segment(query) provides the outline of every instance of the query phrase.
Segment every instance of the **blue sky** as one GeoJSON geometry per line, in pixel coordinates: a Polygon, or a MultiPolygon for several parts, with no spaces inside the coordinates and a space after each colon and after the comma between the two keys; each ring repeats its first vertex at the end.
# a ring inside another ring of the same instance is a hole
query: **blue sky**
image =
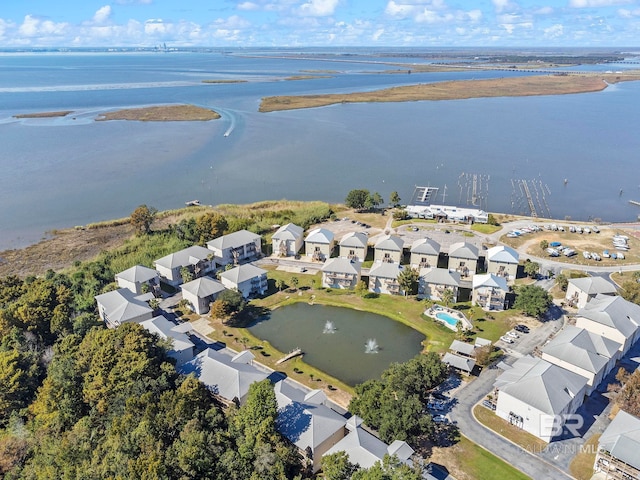
{"type": "Polygon", "coordinates": [[[547,46],[634,47],[640,43],[640,0],[314,0],[3,0],[0,9],[0,47],[59,46],[152,46],[164,42],[171,46],[241,47],[246,46],[420,46],[424,47],[463,46],[547,46]]]}

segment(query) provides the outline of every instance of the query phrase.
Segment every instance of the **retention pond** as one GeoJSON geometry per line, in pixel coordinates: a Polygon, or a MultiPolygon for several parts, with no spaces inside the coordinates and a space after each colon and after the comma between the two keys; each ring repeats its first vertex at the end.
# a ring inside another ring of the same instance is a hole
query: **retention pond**
{"type": "Polygon", "coordinates": [[[279,350],[286,353],[298,347],[303,350],[305,362],[352,386],[370,379],[377,378],[392,362],[405,362],[421,352],[424,335],[403,324],[381,315],[346,308],[298,303],[273,310],[269,317],[255,323],[248,329],[258,338],[266,340],[279,350]]]}

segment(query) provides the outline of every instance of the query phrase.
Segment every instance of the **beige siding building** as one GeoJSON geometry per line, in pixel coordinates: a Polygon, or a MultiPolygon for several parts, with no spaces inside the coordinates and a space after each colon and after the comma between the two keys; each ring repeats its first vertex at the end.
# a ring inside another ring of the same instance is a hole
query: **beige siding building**
{"type": "Polygon", "coordinates": [[[451,272],[446,269],[430,268],[422,268],[420,272],[418,291],[418,297],[428,299],[434,301],[441,301],[443,292],[448,289],[452,291],[453,295],[452,301],[456,304],[461,280],[460,275],[456,272],[451,272]]]}
{"type": "Polygon", "coordinates": [[[374,261],[378,262],[395,263],[400,264],[402,259],[404,241],[400,238],[395,236],[387,235],[380,238],[375,244],[375,250],[374,261]]]}
{"type": "Polygon", "coordinates": [[[396,263],[379,262],[375,262],[371,268],[369,274],[369,291],[380,294],[388,294],[401,295],[404,293],[398,281],[398,275],[405,268],[396,263]]]}
{"type": "Polygon", "coordinates": [[[352,261],[345,258],[331,258],[322,267],[322,284],[323,288],[354,289],[360,280],[361,263],[352,261]]]}
{"type": "Polygon", "coordinates": [[[478,249],[475,245],[465,242],[459,242],[451,245],[449,249],[448,257],[448,269],[459,273],[464,280],[474,275],[476,271],[479,257],[478,249]]]}
{"type": "Polygon", "coordinates": [[[326,259],[330,258],[334,245],[334,234],[329,230],[322,228],[317,228],[309,232],[309,233],[305,239],[305,255],[314,261],[324,262],[326,259]]]}
{"type": "Polygon", "coordinates": [[[487,272],[506,279],[508,284],[512,284],[515,280],[519,262],[519,255],[517,251],[507,246],[495,246],[487,250],[487,272]]]}
{"type": "Polygon", "coordinates": [[[294,256],[298,254],[303,244],[303,228],[290,223],[280,227],[272,236],[272,250],[273,254],[282,257],[294,256]]]}
{"type": "Polygon", "coordinates": [[[138,294],[146,293],[143,290],[154,292],[159,286],[159,274],[157,270],[139,265],[137,265],[115,275],[116,282],[120,288],[127,288],[132,292],[138,294]],[[148,287],[143,287],[144,284],[148,287]]]}
{"type": "Polygon", "coordinates": [[[480,306],[485,310],[495,310],[497,311],[504,310],[505,306],[506,296],[510,290],[504,277],[499,277],[493,274],[474,275],[472,282],[472,304],[475,306],[480,306]]]}
{"type": "Polygon", "coordinates": [[[189,308],[196,313],[200,315],[208,313],[210,309],[210,304],[215,301],[217,297],[225,288],[222,283],[208,276],[205,276],[186,283],[181,286],[182,294],[183,299],[189,302],[189,308]]]}
{"type": "Polygon", "coordinates": [[[573,278],[568,280],[567,289],[565,298],[570,306],[578,308],[584,308],[589,301],[599,294],[612,296],[617,294],[617,289],[612,283],[601,277],[585,277],[583,278],[573,278]]]}
{"type": "Polygon", "coordinates": [[[359,262],[365,261],[368,251],[368,236],[362,232],[349,232],[341,240],[339,244],[339,256],[351,260],[359,262]]]}
{"type": "Polygon", "coordinates": [[[221,236],[206,243],[209,250],[213,251],[217,263],[221,265],[236,264],[253,260],[262,256],[261,243],[261,236],[252,232],[245,230],[241,230],[230,234],[221,236]]]}
{"type": "Polygon", "coordinates": [[[243,297],[247,298],[257,296],[264,295],[268,289],[267,276],[267,271],[251,264],[244,264],[223,272],[220,275],[220,281],[225,288],[232,289],[236,289],[242,293],[243,297]]]}
{"type": "Polygon", "coordinates": [[[412,245],[411,250],[410,265],[414,268],[437,268],[440,249],[440,244],[429,238],[423,238],[415,241],[412,245]]]}

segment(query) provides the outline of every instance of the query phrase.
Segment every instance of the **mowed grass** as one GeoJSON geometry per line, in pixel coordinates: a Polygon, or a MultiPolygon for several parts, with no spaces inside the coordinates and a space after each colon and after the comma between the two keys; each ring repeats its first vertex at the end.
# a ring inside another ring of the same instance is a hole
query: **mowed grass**
{"type": "Polygon", "coordinates": [[[478,405],[474,407],[473,414],[480,423],[528,451],[539,451],[545,448],[549,444],[529,433],[510,424],[506,421],[498,416],[487,408],[478,405]]]}
{"type": "Polygon", "coordinates": [[[581,451],[577,453],[569,465],[569,469],[572,476],[578,480],[590,480],[594,472],[593,468],[595,461],[599,438],[600,438],[601,434],[594,434],[585,443],[581,451]]]}
{"type": "Polygon", "coordinates": [[[531,478],[465,437],[461,436],[460,441],[451,447],[441,448],[434,448],[430,461],[444,465],[454,477],[460,480],[525,480],[531,478]]]}

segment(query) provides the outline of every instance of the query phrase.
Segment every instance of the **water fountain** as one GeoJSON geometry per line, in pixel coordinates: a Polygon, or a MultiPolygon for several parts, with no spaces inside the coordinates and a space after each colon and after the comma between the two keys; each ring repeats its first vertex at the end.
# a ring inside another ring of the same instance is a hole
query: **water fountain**
{"type": "Polygon", "coordinates": [[[365,344],[365,353],[378,353],[379,351],[379,346],[376,340],[377,339],[368,339],[366,343],[365,344]]]}
{"type": "Polygon", "coordinates": [[[324,327],[323,332],[323,333],[327,334],[331,334],[336,332],[337,329],[336,328],[334,324],[331,320],[327,320],[324,327]]]}

